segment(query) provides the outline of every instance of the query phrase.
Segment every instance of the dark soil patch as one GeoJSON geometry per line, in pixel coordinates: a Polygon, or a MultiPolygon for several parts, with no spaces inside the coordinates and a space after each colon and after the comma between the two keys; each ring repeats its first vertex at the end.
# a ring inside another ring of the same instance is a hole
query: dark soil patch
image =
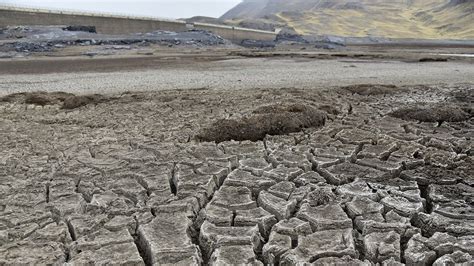
{"type": "Polygon", "coordinates": [[[6,102],[24,104],[31,104],[43,106],[48,105],[52,105],[59,104],[69,97],[74,96],[74,94],[62,92],[28,92],[24,93],[16,93],[5,96],[0,98],[0,102],[6,102]]]}
{"type": "Polygon", "coordinates": [[[100,94],[91,94],[93,95],[73,96],[66,99],[65,100],[62,106],[62,109],[74,109],[91,104],[103,103],[106,102],[110,101],[110,98],[104,96],[100,94]]]}
{"type": "Polygon", "coordinates": [[[452,106],[441,104],[435,104],[437,105],[425,106],[420,106],[406,107],[400,108],[393,112],[389,113],[390,116],[398,118],[405,120],[417,120],[421,122],[436,122],[440,123],[445,122],[459,122],[468,120],[472,116],[466,108],[462,108],[457,106],[452,106]]]}
{"type": "Polygon", "coordinates": [[[254,141],[263,140],[266,135],[284,135],[290,133],[299,132],[306,128],[323,126],[325,124],[327,115],[324,113],[312,107],[301,104],[292,104],[290,105],[272,105],[260,107],[253,111],[251,115],[237,119],[224,119],[216,121],[209,127],[204,129],[197,135],[197,139],[204,141],[213,141],[218,143],[231,140],[242,141],[247,140],[254,141]]]}
{"type": "Polygon", "coordinates": [[[449,60],[446,58],[423,58],[419,59],[419,62],[446,62],[449,60]]]}
{"type": "Polygon", "coordinates": [[[407,91],[405,88],[401,88],[394,85],[389,85],[367,84],[357,84],[359,85],[354,85],[343,87],[343,89],[352,93],[367,96],[373,95],[377,95],[394,94],[407,91]]]}

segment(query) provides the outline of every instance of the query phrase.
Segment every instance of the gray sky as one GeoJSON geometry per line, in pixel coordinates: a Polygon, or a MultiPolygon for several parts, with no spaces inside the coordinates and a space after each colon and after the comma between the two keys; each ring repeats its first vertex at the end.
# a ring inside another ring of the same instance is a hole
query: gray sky
{"type": "Polygon", "coordinates": [[[113,13],[148,16],[167,18],[186,18],[194,16],[205,16],[218,17],[242,1],[240,0],[117,0],[27,0],[0,0],[0,4],[4,4],[34,7],[61,9],[84,11],[106,12],[113,13]]]}

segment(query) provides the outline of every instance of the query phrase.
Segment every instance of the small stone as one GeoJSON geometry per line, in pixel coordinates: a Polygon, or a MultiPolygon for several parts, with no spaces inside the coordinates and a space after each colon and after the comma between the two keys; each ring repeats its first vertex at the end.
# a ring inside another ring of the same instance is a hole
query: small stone
{"type": "Polygon", "coordinates": [[[240,169],[248,171],[255,175],[260,176],[262,176],[263,172],[266,171],[270,170],[273,168],[271,164],[268,163],[265,159],[261,158],[247,158],[249,159],[244,159],[239,161],[240,169]]]}
{"type": "Polygon", "coordinates": [[[407,247],[404,254],[405,259],[407,264],[412,265],[430,265],[436,260],[437,256],[436,252],[432,250],[425,244],[428,239],[422,237],[419,233],[411,238],[408,242],[407,247]]]}
{"type": "Polygon", "coordinates": [[[287,181],[292,181],[303,173],[303,170],[299,168],[294,167],[290,168],[283,165],[279,165],[275,168],[268,171],[263,172],[263,176],[270,178],[278,182],[287,181]]]}
{"type": "Polygon", "coordinates": [[[237,210],[236,215],[234,219],[234,226],[249,226],[258,225],[261,235],[265,237],[269,236],[271,228],[278,222],[274,215],[264,210],[264,209],[260,207],[255,209],[247,210],[237,210]]]}
{"type": "Polygon", "coordinates": [[[294,240],[297,240],[299,236],[303,236],[308,235],[313,233],[313,232],[309,223],[310,222],[303,221],[297,218],[294,217],[288,220],[283,220],[277,223],[272,229],[272,231],[283,235],[287,235],[291,237],[293,241],[294,240]]]}
{"type": "Polygon", "coordinates": [[[249,245],[256,251],[261,247],[261,237],[259,231],[259,229],[257,225],[249,227],[218,227],[212,224],[205,221],[201,227],[199,238],[199,242],[202,249],[203,254],[209,258],[212,253],[218,248],[224,246],[249,245]]]}
{"type": "Polygon", "coordinates": [[[320,175],[316,172],[310,171],[299,176],[295,179],[293,181],[296,185],[300,186],[313,185],[318,185],[326,183],[326,180],[320,175]]]}
{"type": "Polygon", "coordinates": [[[352,228],[352,221],[338,204],[332,204],[324,205],[316,207],[312,207],[308,204],[303,204],[300,209],[296,215],[297,218],[307,221],[311,224],[313,231],[323,231],[328,230],[341,229],[352,228]]]}
{"type": "Polygon", "coordinates": [[[400,235],[394,231],[386,233],[372,233],[368,235],[364,236],[364,249],[366,258],[373,262],[382,262],[391,258],[397,261],[400,261],[400,235]]]}
{"type": "Polygon", "coordinates": [[[288,201],[284,200],[265,191],[261,191],[259,195],[258,200],[258,204],[267,211],[273,214],[278,220],[282,220],[287,219],[291,217],[295,209],[297,202],[296,200],[292,200],[288,201]]]}
{"type": "Polygon", "coordinates": [[[238,169],[229,174],[229,175],[224,182],[224,186],[235,186],[246,187],[250,189],[254,195],[258,195],[260,191],[266,190],[277,183],[277,182],[272,179],[261,176],[257,176],[249,172],[238,169]]]}
{"type": "Polygon", "coordinates": [[[384,209],[383,205],[373,201],[368,198],[362,197],[356,197],[351,201],[346,204],[347,212],[350,217],[354,219],[355,217],[365,215],[371,213],[378,213],[382,214],[384,209]]]}
{"type": "Polygon", "coordinates": [[[283,235],[275,232],[271,232],[268,243],[264,245],[262,253],[264,260],[266,264],[275,265],[279,264],[280,257],[281,255],[292,248],[292,241],[291,237],[287,235],[283,235]]]}
{"type": "Polygon", "coordinates": [[[212,203],[207,205],[205,209],[201,211],[200,215],[202,220],[206,220],[216,225],[221,226],[231,226],[233,219],[233,212],[223,207],[220,207],[212,203]]]}
{"type": "Polygon", "coordinates": [[[345,256],[341,258],[337,257],[328,257],[319,259],[312,263],[311,265],[318,266],[326,266],[330,265],[341,266],[370,266],[372,265],[369,261],[365,260],[366,261],[361,261],[357,259],[352,258],[349,256],[345,256]]]}
{"type": "Polygon", "coordinates": [[[252,194],[250,189],[246,187],[232,186],[223,186],[216,192],[213,198],[210,203],[220,207],[229,209],[230,210],[244,210],[253,209],[257,207],[256,203],[252,198],[252,194]]]}
{"type": "Polygon", "coordinates": [[[180,212],[174,213],[158,214],[154,220],[150,223],[145,225],[140,225],[138,229],[139,240],[139,244],[146,254],[146,260],[152,264],[166,264],[182,262],[200,262],[201,260],[199,249],[197,246],[192,243],[189,233],[190,229],[192,226],[192,221],[187,218],[186,213],[180,212]]]}
{"type": "Polygon", "coordinates": [[[263,266],[263,263],[258,260],[255,253],[254,253],[252,245],[237,245],[235,246],[222,246],[218,248],[214,251],[210,260],[210,265],[259,265],[263,266]]]}
{"type": "Polygon", "coordinates": [[[341,257],[348,256],[352,258],[357,258],[357,252],[355,248],[354,240],[352,234],[352,229],[345,229],[343,230],[333,230],[319,231],[307,236],[303,236],[298,239],[298,247],[289,251],[282,255],[281,264],[288,265],[295,265],[301,263],[314,261],[320,258],[329,257],[341,257]]]}
{"type": "Polygon", "coordinates": [[[445,255],[436,260],[433,264],[433,266],[456,265],[470,265],[474,262],[474,258],[470,254],[459,251],[453,252],[455,253],[445,255]]]}
{"type": "Polygon", "coordinates": [[[269,192],[272,194],[285,200],[288,200],[291,194],[294,190],[296,187],[294,183],[292,182],[287,181],[283,181],[283,182],[278,183],[269,188],[268,191],[269,192]]]}

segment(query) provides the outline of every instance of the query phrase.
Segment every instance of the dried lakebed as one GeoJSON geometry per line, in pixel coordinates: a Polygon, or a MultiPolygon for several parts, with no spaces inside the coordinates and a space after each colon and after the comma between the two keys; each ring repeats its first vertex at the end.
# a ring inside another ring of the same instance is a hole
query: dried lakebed
{"type": "Polygon", "coordinates": [[[61,109],[61,99],[37,105],[24,103],[22,96],[5,98],[0,103],[0,264],[83,264],[146,265],[169,264],[192,265],[261,264],[368,265],[379,263],[386,265],[445,265],[451,263],[470,263],[474,254],[474,169],[473,152],[474,122],[472,114],[473,84],[453,86],[356,86],[326,90],[279,89],[275,90],[188,90],[108,95],[73,109],[61,109]],[[268,136],[256,141],[200,142],[197,136],[215,126],[216,120],[237,121],[270,104],[305,105],[325,113],[325,121],[286,135],[268,136]],[[432,112],[442,105],[443,112],[432,112]],[[401,116],[401,109],[410,114],[401,116]]]}

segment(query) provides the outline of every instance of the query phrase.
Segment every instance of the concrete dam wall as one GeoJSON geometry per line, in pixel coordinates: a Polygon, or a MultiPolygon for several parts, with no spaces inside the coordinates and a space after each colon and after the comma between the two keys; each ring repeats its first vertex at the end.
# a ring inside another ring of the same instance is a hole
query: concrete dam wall
{"type": "Polygon", "coordinates": [[[199,23],[194,23],[188,24],[184,21],[176,20],[171,20],[143,17],[138,17],[75,12],[52,11],[48,10],[0,6],[0,27],[20,25],[74,25],[95,26],[98,33],[109,34],[120,34],[152,32],[157,30],[176,31],[174,32],[185,31],[191,29],[197,29],[210,31],[226,39],[237,42],[248,39],[268,41],[276,39],[276,33],[272,32],[218,25],[199,23]]]}

